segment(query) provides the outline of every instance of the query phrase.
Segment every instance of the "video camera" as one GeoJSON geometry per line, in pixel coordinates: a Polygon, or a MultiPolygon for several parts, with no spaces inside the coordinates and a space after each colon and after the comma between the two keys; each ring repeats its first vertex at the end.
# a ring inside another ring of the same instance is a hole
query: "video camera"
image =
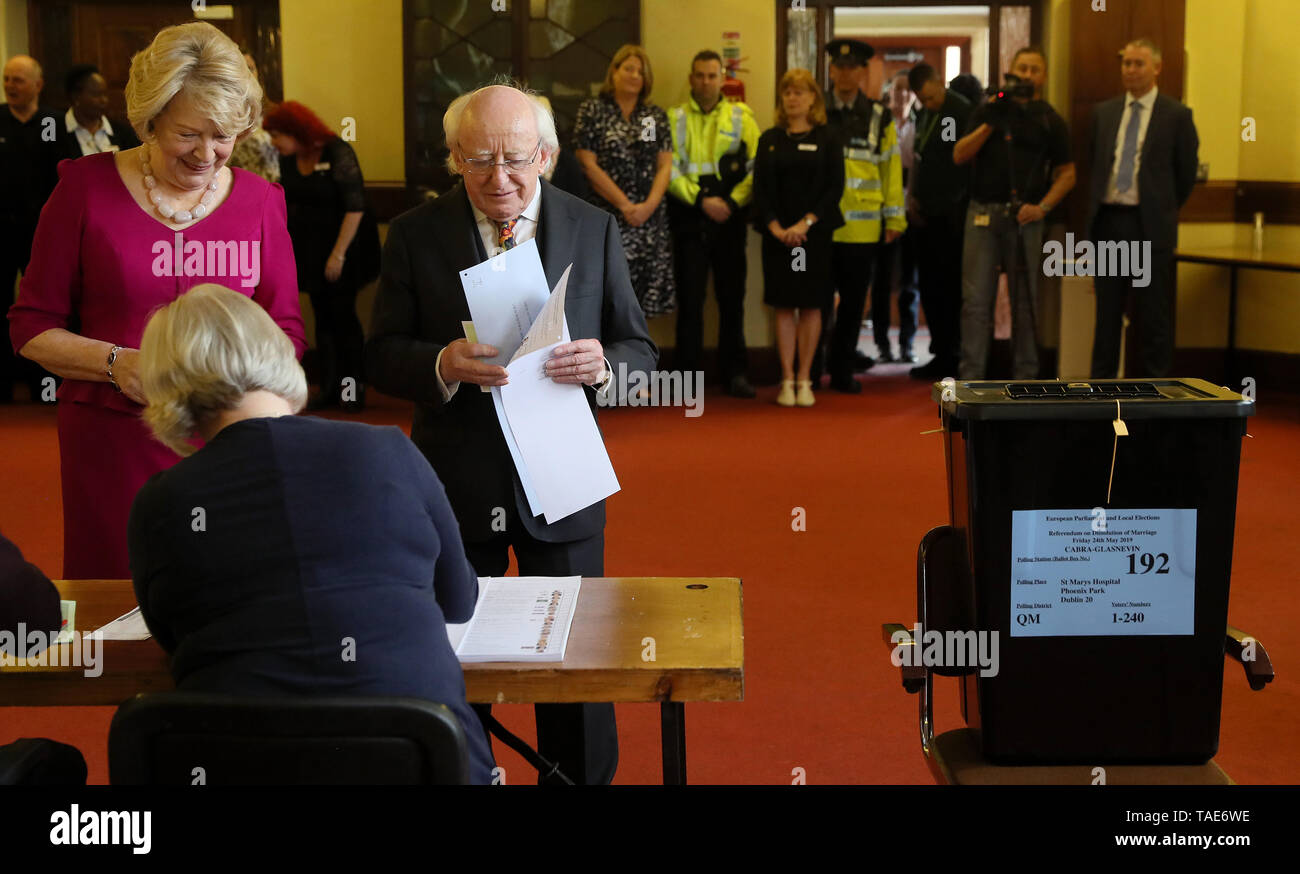
{"type": "Polygon", "coordinates": [[[989,97],[988,109],[992,122],[1006,122],[1023,113],[1023,106],[1017,102],[1016,98],[1032,100],[1034,96],[1034,86],[1032,82],[1009,73],[1004,76],[1004,83],[1001,87],[991,86],[983,92],[989,97]]]}

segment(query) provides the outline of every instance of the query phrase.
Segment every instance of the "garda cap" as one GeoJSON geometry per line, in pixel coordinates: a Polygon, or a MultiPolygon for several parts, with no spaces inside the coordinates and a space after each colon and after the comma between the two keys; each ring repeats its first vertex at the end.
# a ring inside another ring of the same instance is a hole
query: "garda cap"
{"type": "Polygon", "coordinates": [[[858,39],[835,39],[826,44],[825,49],[829,56],[832,64],[843,66],[863,66],[874,54],[874,49],[868,44],[858,39]]]}

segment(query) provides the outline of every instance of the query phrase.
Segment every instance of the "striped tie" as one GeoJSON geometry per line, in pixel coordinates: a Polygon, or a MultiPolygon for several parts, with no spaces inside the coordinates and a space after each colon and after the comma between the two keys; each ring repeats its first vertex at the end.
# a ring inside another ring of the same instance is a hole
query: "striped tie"
{"type": "Polygon", "coordinates": [[[498,245],[503,250],[508,250],[514,248],[516,244],[516,241],[513,230],[518,220],[518,218],[509,221],[500,223],[498,245]]]}

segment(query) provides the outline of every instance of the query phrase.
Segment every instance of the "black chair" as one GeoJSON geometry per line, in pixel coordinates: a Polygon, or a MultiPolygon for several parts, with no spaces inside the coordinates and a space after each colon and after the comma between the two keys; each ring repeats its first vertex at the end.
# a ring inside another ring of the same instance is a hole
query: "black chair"
{"type": "Polygon", "coordinates": [[[326,785],[465,784],[469,782],[468,748],[463,728],[454,713],[444,705],[420,699],[391,697],[310,697],[262,698],[187,692],[164,692],[138,695],[118,707],[108,732],[110,784],[119,785],[326,785]]]}
{"type": "Polygon", "coordinates": [[[87,778],[87,766],[81,752],[75,747],[45,738],[24,738],[0,747],[0,786],[84,786],[87,778]]]}
{"type": "MultiPolygon", "coordinates": [[[[971,727],[952,729],[935,736],[933,708],[934,676],[969,677],[976,668],[924,665],[920,656],[911,656],[899,667],[903,688],[909,694],[919,694],[919,727],[922,752],[934,780],[941,785],[1087,785],[1098,782],[1098,771],[1102,771],[1102,780],[1112,785],[1226,785],[1234,782],[1213,759],[1199,765],[1141,764],[1106,765],[1104,770],[1090,765],[996,765],[984,758],[978,733],[971,727]]],[[[968,629],[974,625],[970,576],[966,563],[965,533],[947,524],[929,530],[919,545],[917,563],[917,607],[921,629],[941,631],[968,629]]],[[[1272,663],[1261,643],[1229,624],[1225,636],[1225,656],[1242,663],[1249,686],[1257,692],[1274,679],[1272,663]]],[[[920,647],[922,642],[914,639],[914,630],[896,622],[882,625],[882,639],[887,647],[920,647]]],[[[963,716],[967,705],[963,692],[963,716]]]]}

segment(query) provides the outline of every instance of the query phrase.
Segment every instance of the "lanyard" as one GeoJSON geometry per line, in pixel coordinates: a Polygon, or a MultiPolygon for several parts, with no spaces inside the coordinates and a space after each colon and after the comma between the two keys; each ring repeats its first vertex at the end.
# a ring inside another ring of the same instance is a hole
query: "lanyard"
{"type": "Polygon", "coordinates": [[[921,138],[920,144],[913,150],[917,153],[923,152],[924,148],[933,132],[934,127],[936,126],[939,120],[939,112],[934,112],[929,124],[921,138]]]}

